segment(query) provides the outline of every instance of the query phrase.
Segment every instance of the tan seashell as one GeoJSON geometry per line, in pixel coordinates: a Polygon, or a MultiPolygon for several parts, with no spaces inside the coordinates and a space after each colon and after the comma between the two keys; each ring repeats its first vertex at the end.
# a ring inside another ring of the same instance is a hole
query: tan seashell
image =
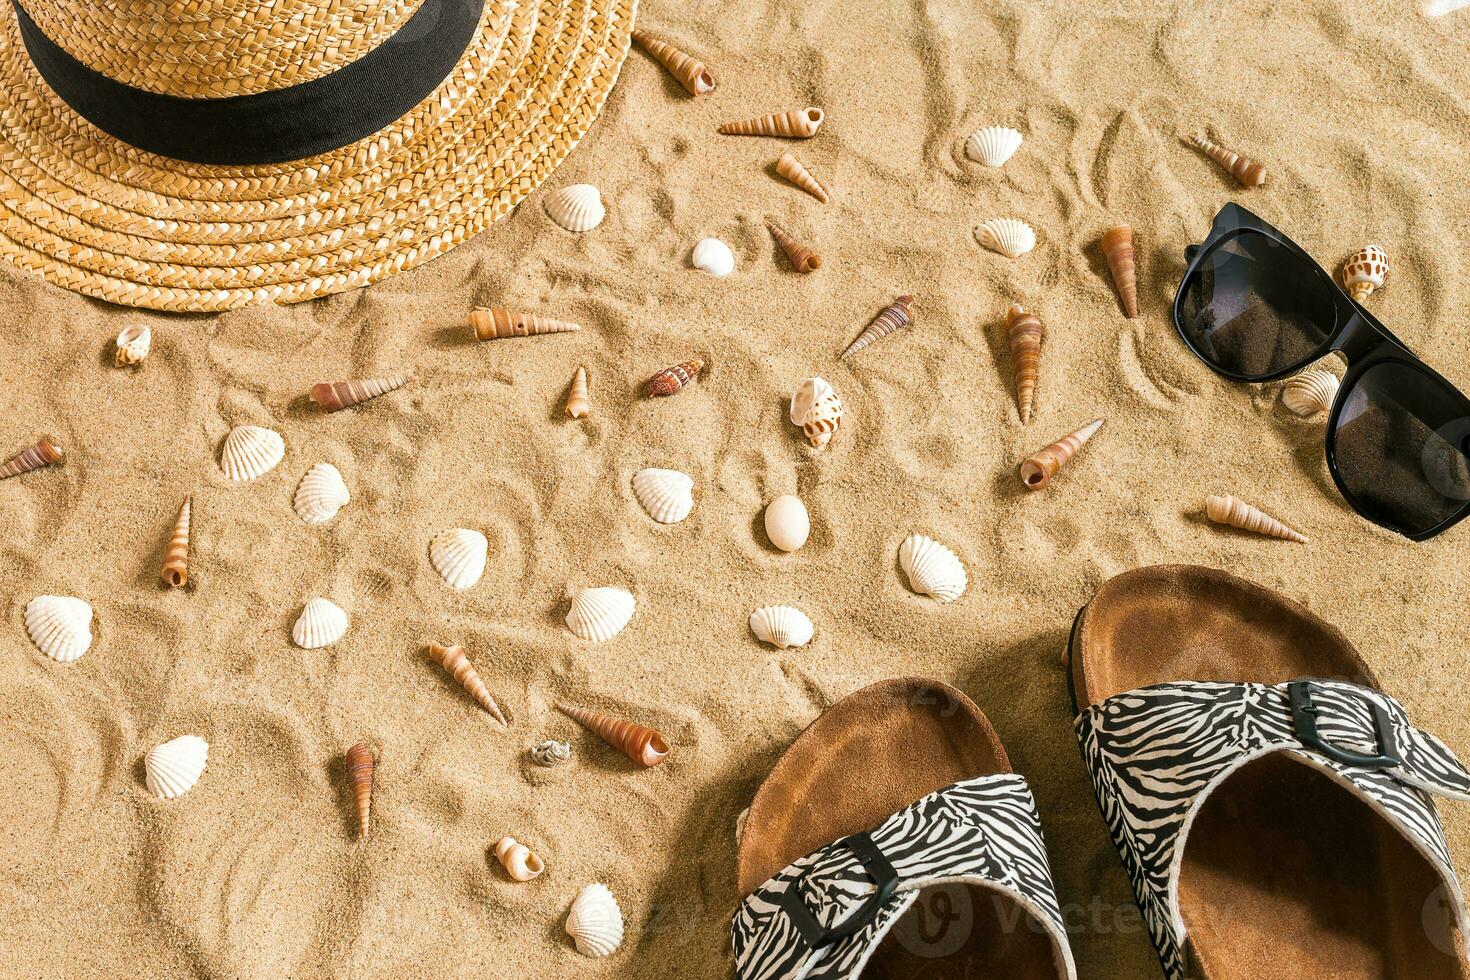
{"type": "Polygon", "coordinates": [[[253,425],[243,425],[233,428],[225,439],[221,449],[220,466],[226,477],[235,482],[243,482],[255,479],[270,471],[283,459],[285,451],[284,441],[278,433],[270,429],[253,425]]]}
{"type": "Polygon", "coordinates": [[[557,709],[622,752],[634,762],[643,767],[652,767],[664,762],[672,748],[659,732],[645,726],[612,717],[596,711],[558,703],[557,709]]]}
{"type": "Polygon", "coordinates": [[[37,443],[12,457],[0,467],[0,479],[12,477],[43,467],[54,464],[62,460],[63,452],[60,446],[49,436],[43,436],[37,443]]]}
{"type": "Polygon", "coordinates": [[[429,658],[439,665],[474,698],[477,703],[499,723],[509,726],[507,721],[487,687],[459,645],[445,645],[430,643],[427,648],[429,658]]]}
{"type": "Polygon", "coordinates": [[[1034,314],[1028,313],[1019,305],[1012,305],[1007,312],[1006,327],[1009,340],[1019,416],[1023,425],[1029,424],[1033,414],[1038,377],[1040,352],[1046,336],[1044,324],[1034,314]]]}
{"type": "Polygon", "coordinates": [[[204,739],[194,735],[184,735],[148,749],[144,757],[145,783],[150,793],[161,799],[172,799],[181,796],[196,785],[206,766],[209,746],[204,739]]]}
{"type": "Polygon", "coordinates": [[[559,226],[573,233],[581,233],[595,229],[605,220],[606,212],[598,188],[590,184],[572,184],[559,189],[544,197],[543,205],[547,213],[559,226]]]}
{"type": "Polygon", "coordinates": [[[1127,318],[1136,318],[1138,314],[1135,254],[1133,230],[1126,224],[1110,228],[1102,235],[1101,246],[1127,318]]]}
{"type": "Polygon", "coordinates": [[[674,394],[694,380],[703,369],[703,361],[696,358],[657,372],[645,382],[644,390],[647,397],[666,397],[674,394]]]}
{"type": "Polygon", "coordinates": [[[777,162],[776,167],[778,174],[813,196],[824,204],[829,203],[829,194],[823,186],[795,156],[788,152],[782,155],[777,162]]]}
{"type": "Polygon", "coordinates": [[[832,386],[821,377],[813,377],[805,380],[791,397],[790,416],[792,423],[801,427],[811,446],[815,448],[825,448],[841,424],[844,410],[841,402],[832,386]]]}
{"type": "Polygon", "coordinates": [[[1018,219],[1006,218],[994,218],[981,223],[974,230],[975,238],[985,247],[1014,260],[1034,249],[1037,241],[1035,231],[1025,222],[1018,219]]]}
{"type": "Polygon", "coordinates": [[[645,31],[635,29],[632,36],[635,42],[666,67],[669,71],[691,95],[707,94],[715,88],[715,80],[703,63],[685,54],[666,39],[645,31]]]}
{"type": "Polygon", "coordinates": [[[119,367],[136,365],[142,362],[151,352],[151,328],[146,325],[125,327],[116,338],[115,365],[119,367]]]}
{"type": "Polygon", "coordinates": [[[523,314],[499,308],[476,307],[469,315],[469,323],[478,341],[578,331],[582,329],[578,324],[532,314],[523,314]]]}
{"type": "Polygon", "coordinates": [[[1309,543],[1306,537],[1255,507],[1230,495],[1212,495],[1207,498],[1205,505],[1206,516],[1212,521],[1232,526],[1266,536],[1298,543],[1309,543]]]}
{"type": "Polygon", "coordinates": [[[531,757],[537,764],[546,767],[553,767],[562,765],[571,760],[572,748],[569,742],[548,739],[538,743],[528,750],[531,757]]]}
{"type": "Polygon", "coordinates": [[[1201,136],[1193,135],[1183,138],[1186,143],[1207,155],[1236,179],[1243,188],[1264,186],[1266,179],[1266,172],[1264,166],[1258,162],[1230,151],[1201,136]]]}
{"type": "Polygon", "coordinates": [[[1390,269],[1389,259],[1385,251],[1378,245],[1367,245],[1352,254],[1347,260],[1343,269],[1343,280],[1345,288],[1356,302],[1363,303],[1375,290],[1385,288],[1390,269]]]}
{"type": "Polygon", "coordinates": [[[1281,392],[1281,399],[1288,409],[1300,416],[1309,417],[1329,410],[1337,394],[1340,383],[1336,375],[1322,369],[1314,369],[1295,376],[1287,381],[1281,392]]]}
{"type": "Polygon", "coordinates": [[[172,587],[181,587],[187,583],[188,577],[189,543],[191,516],[191,497],[186,497],[179,513],[173,533],[166,549],[161,571],[162,579],[172,587]]]}
{"type": "Polygon", "coordinates": [[[371,748],[364,743],[359,743],[347,750],[345,757],[345,766],[349,784],[353,794],[360,835],[364,838],[368,837],[370,829],[371,801],[374,777],[375,761],[371,748]]]}
{"type": "Polygon", "coordinates": [[[616,901],[607,886],[594,882],[581,890],[569,910],[564,928],[572,938],[579,952],[587,956],[597,958],[609,956],[621,946],[624,936],[623,917],[616,901]]]}
{"type": "Polygon", "coordinates": [[[510,836],[505,836],[495,846],[495,855],[512,879],[518,882],[527,882],[538,876],[544,871],[546,866],[539,856],[510,836]]]}
{"type": "Polygon", "coordinates": [[[1045,447],[1025,460],[1019,467],[1019,476],[1028,490],[1040,490],[1046,487],[1057,472],[1103,426],[1104,420],[1099,418],[1080,429],[1045,447]]]}
{"type": "Polygon", "coordinates": [[[569,416],[575,419],[579,419],[587,415],[590,411],[590,396],[587,371],[584,366],[579,366],[574,374],[566,406],[566,410],[569,416]]]}
{"type": "Polygon", "coordinates": [[[765,223],[778,244],[786,254],[796,272],[806,274],[819,269],[822,265],[821,257],[795,240],[792,236],[779,226],[769,220],[765,223]]]}
{"type": "Polygon", "coordinates": [[[397,389],[414,379],[412,375],[395,375],[381,378],[316,384],[310,391],[310,399],[328,412],[336,412],[397,389]]]}
{"type": "Polygon", "coordinates": [[[876,316],[859,336],[846,349],[841,355],[841,359],[845,360],[886,336],[912,323],[912,315],[910,307],[913,302],[913,296],[905,294],[900,296],[876,316]]]}
{"type": "Polygon", "coordinates": [[[808,138],[814,136],[825,119],[822,109],[814,106],[799,110],[793,110],[783,113],[767,115],[721,125],[718,130],[721,134],[769,136],[796,138],[808,138]]]}

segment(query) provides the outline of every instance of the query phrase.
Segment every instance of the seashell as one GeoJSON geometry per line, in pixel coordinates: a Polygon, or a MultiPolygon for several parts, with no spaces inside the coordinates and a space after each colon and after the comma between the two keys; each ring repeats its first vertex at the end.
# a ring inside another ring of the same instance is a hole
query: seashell
{"type": "Polygon", "coordinates": [[[912,323],[910,307],[913,301],[912,296],[906,294],[900,296],[876,316],[859,336],[846,349],[841,355],[841,359],[846,359],[886,336],[912,323]]]}
{"type": "Polygon", "coordinates": [[[450,674],[454,680],[462,686],[486,712],[503,725],[509,724],[478,673],[465,655],[461,646],[430,643],[428,647],[428,656],[450,674]]]}
{"type": "Polygon", "coordinates": [[[191,519],[191,497],[186,497],[177,518],[175,528],[165,551],[161,572],[162,579],[173,587],[181,587],[187,583],[188,576],[189,543],[191,519]]]}
{"type": "Polygon", "coordinates": [[[634,762],[647,769],[664,762],[672,748],[666,739],[658,732],[645,726],[612,717],[599,712],[559,703],[557,709],[623,753],[634,762]]]}
{"type": "Polygon", "coordinates": [[[821,257],[795,240],[792,236],[769,219],[766,224],[771,233],[788,258],[795,271],[806,274],[819,269],[823,263],[821,257]]]}
{"type": "Polygon", "coordinates": [[[1136,318],[1138,314],[1134,238],[1131,226],[1125,224],[1110,228],[1102,235],[1101,246],[1127,318],[1136,318]]]}
{"type": "Polygon", "coordinates": [[[1023,425],[1029,424],[1033,414],[1039,367],[1039,357],[1046,334],[1045,326],[1034,314],[1028,313],[1019,305],[1012,305],[1007,314],[1006,327],[1009,340],[1019,416],[1023,425]]]}
{"type": "Polygon", "coordinates": [[[745,807],[737,816],[735,822],[734,835],[737,846],[741,843],[748,820],[750,807],[745,807]]]}
{"type": "Polygon", "coordinates": [[[571,760],[572,750],[570,743],[556,740],[545,740],[538,743],[529,750],[532,759],[541,766],[550,767],[560,766],[571,760]]]}
{"type": "Polygon", "coordinates": [[[632,594],[623,589],[614,587],[599,587],[578,590],[573,596],[570,608],[565,618],[568,628],[581,639],[597,642],[603,642],[616,636],[625,628],[636,610],[636,601],[632,594]]]}
{"type": "Polygon", "coordinates": [[[947,603],[961,596],[967,587],[967,575],[963,564],[953,551],[939,542],[920,534],[912,534],[902,543],[899,553],[900,564],[909,579],[910,586],[916,593],[927,594],[941,603],[947,603]]]}
{"type": "Polygon", "coordinates": [[[349,784],[353,794],[360,835],[363,839],[368,837],[370,829],[371,801],[374,777],[375,761],[371,748],[366,743],[358,743],[346,751],[345,758],[345,766],[349,784]]]}
{"type": "Polygon", "coordinates": [[[1421,7],[1422,14],[1429,17],[1441,17],[1470,6],[1470,0],[1425,0],[1421,7]]]}
{"type": "Polygon", "coordinates": [[[972,135],[966,142],[966,154],[973,160],[988,166],[998,168],[1004,165],[1022,145],[1023,137],[1019,131],[1006,127],[993,126],[981,129],[972,135]]]}
{"type": "Polygon", "coordinates": [[[1363,303],[1375,290],[1384,288],[1390,269],[1389,259],[1385,251],[1378,245],[1367,245],[1352,254],[1346,261],[1343,271],[1343,279],[1344,287],[1356,302],[1363,303]]]}
{"type": "Polygon", "coordinates": [[[706,94],[714,89],[715,81],[704,64],[682,52],[666,39],[648,32],[635,29],[632,35],[634,40],[667,69],[691,95],[706,94]]]}
{"type": "Polygon", "coordinates": [[[525,314],[498,308],[475,307],[469,315],[469,323],[478,341],[581,331],[581,326],[575,323],[554,319],[533,314],[525,314]]]}
{"type": "Polygon", "coordinates": [[[136,365],[142,362],[151,352],[151,328],[147,325],[125,327],[116,338],[115,365],[119,367],[136,365]]]}
{"type": "Polygon", "coordinates": [[[337,412],[399,388],[413,379],[412,375],[394,375],[381,378],[315,384],[309,394],[311,400],[328,412],[337,412]]]}
{"type": "Polygon", "coordinates": [[[666,397],[674,394],[697,377],[703,368],[703,361],[697,358],[662,370],[656,373],[645,382],[645,397],[666,397]]]}
{"type": "Polygon", "coordinates": [[[293,627],[292,636],[295,644],[304,649],[317,649],[337,643],[347,631],[348,617],[345,611],[330,601],[320,597],[309,600],[293,627]]]}
{"type": "Polygon", "coordinates": [[[1013,259],[1029,252],[1035,247],[1037,240],[1034,230],[1025,222],[1018,219],[998,218],[987,220],[976,227],[974,233],[978,241],[985,247],[1013,259]]]}
{"type": "Polygon", "coordinates": [[[1020,478],[1026,488],[1032,490],[1040,490],[1046,487],[1057,472],[1104,424],[1104,420],[1099,418],[1061,439],[1046,446],[1022,462],[1019,468],[1020,478]]]}
{"type": "Polygon", "coordinates": [[[587,372],[584,366],[579,366],[574,374],[566,406],[566,411],[572,418],[579,419],[587,415],[590,411],[590,397],[587,372]]]}
{"type": "Polygon", "coordinates": [[[194,735],[184,735],[151,748],[144,754],[145,783],[149,792],[160,799],[172,799],[181,796],[195,786],[206,767],[209,745],[204,739],[194,735]]]}
{"type": "Polygon", "coordinates": [[[430,544],[430,556],[433,566],[447,584],[456,589],[467,589],[475,585],[483,575],[488,552],[488,542],[484,535],[477,531],[463,528],[453,528],[441,532],[433,538],[430,544]]]}
{"type": "Polygon", "coordinates": [[[776,167],[778,174],[805,191],[825,204],[829,202],[829,194],[819,181],[811,174],[807,168],[789,152],[782,155],[777,162],[776,167]]]}
{"type": "Polygon", "coordinates": [[[783,605],[763,607],[754,611],[749,618],[750,629],[759,640],[782,649],[805,646],[812,638],[814,630],[811,620],[798,608],[783,605]]]}
{"type": "Polygon", "coordinates": [[[1205,504],[1206,516],[1212,521],[1270,537],[1300,543],[1309,543],[1306,537],[1255,507],[1230,495],[1213,495],[1208,497],[1205,504]]]}
{"type": "Polygon", "coordinates": [[[1266,179],[1266,172],[1264,166],[1258,162],[1230,151],[1201,136],[1193,135],[1183,138],[1186,143],[1209,157],[1234,177],[1243,188],[1264,186],[1266,179]]]}
{"type": "Polygon", "coordinates": [[[694,267],[716,277],[726,277],[734,271],[734,257],[729,247],[721,239],[711,237],[700,240],[695,246],[691,255],[691,261],[694,267]]]}
{"type": "Polygon", "coordinates": [[[609,889],[600,882],[583,887],[570,907],[565,924],[566,931],[572,938],[579,952],[590,957],[599,958],[609,956],[621,946],[624,935],[624,925],[622,915],[617,903],[609,889]]]}
{"type": "Polygon", "coordinates": [[[1295,376],[1287,381],[1281,392],[1281,400],[1289,410],[1300,416],[1309,417],[1329,410],[1337,394],[1340,382],[1337,376],[1326,370],[1314,369],[1295,376]]]}
{"type": "Polygon", "coordinates": [[[530,881],[545,871],[545,864],[534,852],[508,835],[500,839],[495,846],[495,854],[512,879],[518,882],[530,881]]]}
{"type": "Polygon", "coordinates": [[[31,600],[26,606],[25,623],[30,639],[43,654],[60,663],[73,663],[88,651],[93,639],[90,627],[93,615],[92,607],[84,600],[68,596],[42,595],[31,600]]]}
{"type": "Polygon", "coordinates": [[[548,215],[561,227],[573,233],[580,233],[592,230],[602,223],[606,214],[598,188],[590,184],[573,184],[554,191],[544,199],[544,207],[548,215]]]}
{"type": "Polygon", "coordinates": [[[808,539],[810,531],[810,521],[806,507],[798,496],[787,494],[775,498],[766,508],[764,518],[765,529],[771,542],[782,551],[793,552],[802,547],[808,539]]]}
{"type": "Polygon", "coordinates": [[[282,436],[270,429],[253,425],[242,425],[234,428],[226,437],[222,446],[220,465],[227,478],[239,482],[253,480],[274,468],[284,457],[285,448],[282,436]]]}
{"type": "Polygon", "coordinates": [[[812,377],[803,382],[792,396],[790,414],[792,423],[801,427],[812,446],[817,449],[826,446],[841,424],[843,407],[832,386],[820,377],[812,377]]]}
{"type": "Polygon", "coordinates": [[[692,492],[693,482],[689,476],[676,470],[645,468],[635,474],[632,481],[632,488],[638,500],[650,517],[661,524],[675,524],[685,519],[693,508],[692,492]]]}
{"type": "Polygon", "coordinates": [[[313,466],[305,475],[298,486],[293,501],[294,510],[305,523],[312,525],[321,524],[333,518],[350,500],[350,494],[341,473],[333,464],[322,462],[313,466]]]}
{"type": "Polygon", "coordinates": [[[37,443],[12,457],[0,467],[0,479],[12,477],[59,462],[64,455],[61,447],[49,436],[43,436],[37,443]]]}
{"type": "Polygon", "coordinates": [[[804,109],[766,115],[745,120],[725,123],[719,127],[718,132],[729,135],[749,135],[797,138],[809,138],[815,135],[825,118],[822,109],[814,106],[804,109]]]}

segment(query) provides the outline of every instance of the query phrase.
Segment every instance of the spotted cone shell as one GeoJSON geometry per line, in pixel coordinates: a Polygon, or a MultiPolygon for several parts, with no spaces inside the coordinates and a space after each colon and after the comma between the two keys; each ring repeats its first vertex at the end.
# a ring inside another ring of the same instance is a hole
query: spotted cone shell
{"type": "Polygon", "coordinates": [[[569,629],[581,639],[596,642],[604,642],[616,636],[627,626],[636,611],[636,601],[632,594],[623,589],[614,587],[599,587],[579,590],[574,595],[565,621],[569,629]]]}
{"type": "Polygon", "coordinates": [[[901,544],[899,555],[900,564],[909,580],[910,586],[915,592],[928,595],[941,603],[947,603],[961,597],[967,586],[967,574],[963,564],[953,551],[938,541],[923,535],[912,534],[901,544]]]}
{"type": "Polygon", "coordinates": [[[843,406],[835,391],[830,384],[820,377],[813,377],[804,381],[792,396],[790,410],[790,418],[793,424],[801,427],[811,446],[815,448],[824,448],[841,425],[843,414],[843,406]]]}
{"type": "Polygon", "coordinates": [[[80,658],[89,648],[93,639],[90,627],[93,616],[92,607],[82,599],[67,596],[43,595],[30,600],[25,610],[25,623],[28,634],[37,648],[48,657],[60,663],[71,663],[80,658]]]}
{"type": "Polygon", "coordinates": [[[1362,303],[1376,290],[1384,288],[1390,269],[1388,254],[1378,245],[1368,245],[1352,254],[1345,263],[1343,271],[1344,286],[1355,301],[1362,303]]]}
{"type": "Polygon", "coordinates": [[[206,766],[209,746],[205,740],[195,735],[184,735],[151,748],[144,756],[145,784],[150,793],[161,799],[172,799],[184,794],[196,785],[206,766]]]}
{"type": "Polygon", "coordinates": [[[221,450],[220,466],[226,477],[237,482],[253,480],[274,468],[284,457],[285,448],[282,436],[270,429],[253,425],[242,425],[233,429],[226,437],[221,450]]]}
{"type": "Polygon", "coordinates": [[[565,923],[565,929],[572,938],[578,951],[587,956],[597,958],[609,956],[621,946],[624,936],[624,924],[622,915],[617,903],[607,886],[595,882],[583,888],[571,905],[565,923]]]}
{"type": "Polygon", "coordinates": [[[641,766],[648,768],[658,765],[666,759],[671,749],[667,740],[658,732],[645,726],[617,718],[595,711],[565,704],[557,704],[557,709],[623,753],[631,760],[641,766]]]}

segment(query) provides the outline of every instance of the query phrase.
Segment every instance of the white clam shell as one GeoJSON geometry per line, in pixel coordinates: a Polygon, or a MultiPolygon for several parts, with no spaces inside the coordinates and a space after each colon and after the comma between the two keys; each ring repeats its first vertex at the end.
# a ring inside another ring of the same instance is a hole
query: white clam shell
{"type": "Polygon", "coordinates": [[[632,481],[632,488],[639,502],[651,518],[662,524],[673,524],[684,520],[693,508],[693,479],[680,471],[646,467],[635,474],[632,481]]]}
{"type": "Polygon", "coordinates": [[[904,540],[899,551],[900,563],[909,580],[911,587],[915,592],[929,595],[941,603],[950,602],[962,595],[967,587],[967,574],[961,561],[953,551],[937,541],[915,533],[904,540]]]}
{"type": "Polygon", "coordinates": [[[67,596],[43,595],[31,600],[26,606],[25,623],[30,639],[42,653],[59,663],[71,663],[80,658],[89,648],[93,639],[90,626],[93,615],[92,607],[82,599],[67,596]]]}
{"type": "Polygon", "coordinates": [[[966,143],[966,153],[971,159],[990,167],[1001,167],[1013,156],[1023,142],[1023,135],[1018,131],[1009,127],[991,126],[982,129],[973,134],[966,143]]]}
{"type": "Polygon", "coordinates": [[[573,184],[554,191],[545,198],[544,205],[547,214],[559,225],[570,232],[579,233],[594,229],[604,220],[606,213],[598,188],[589,184],[573,184]]]}
{"type": "Polygon", "coordinates": [[[148,792],[162,799],[171,799],[183,795],[197,783],[206,766],[209,745],[205,740],[195,735],[184,735],[149,749],[144,755],[145,781],[148,792]]]}
{"type": "Polygon", "coordinates": [[[609,956],[621,946],[624,936],[624,925],[621,911],[610,890],[600,882],[583,887],[570,907],[565,924],[566,931],[572,938],[579,952],[594,958],[609,956]]]}
{"type": "Polygon", "coordinates": [[[151,327],[144,325],[125,327],[116,338],[116,364],[121,365],[137,365],[148,356],[151,350],[151,327]]]}
{"type": "Polygon", "coordinates": [[[315,465],[304,476],[295,493],[293,504],[296,514],[307,524],[321,524],[333,518],[350,499],[350,494],[339,470],[330,463],[323,462],[315,465]]]}
{"type": "Polygon", "coordinates": [[[704,238],[696,244],[692,253],[692,262],[695,267],[713,276],[720,277],[728,276],[733,272],[735,263],[733,253],[724,242],[716,238],[704,238]]]}
{"type": "Polygon", "coordinates": [[[1288,409],[1303,417],[1309,417],[1328,410],[1337,395],[1340,383],[1336,375],[1328,371],[1314,368],[1288,380],[1282,390],[1281,399],[1288,409]]]}
{"type": "Polygon", "coordinates": [[[346,612],[334,603],[326,599],[318,597],[308,601],[293,627],[292,636],[295,644],[304,649],[316,649],[334,644],[342,638],[348,628],[348,617],[346,612]]]}
{"type": "Polygon", "coordinates": [[[810,619],[800,610],[791,606],[765,606],[754,611],[749,618],[750,629],[759,640],[779,648],[802,647],[812,640],[814,628],[810,619]]]}
{"type": "Polygon", "coordinates": [[[1440,17],[1470,6],[1470,0],[1427,0],[1421,5],[1421,10],[1424,15],[1431,17],[1440,17]]]}
{"type": "Polygon", "coordinates": [[[807,509],[798,496],[788,494],[777,497],[768,504],[764,516],[765,529],[772,544],[783,551],[792,552],[802,547],[808,539],[810,531],[810,521],[807,509]]]}
{"type": "Polygon", "coordinates": [[[1027,223],[1018,219],[1004,218],[988,219],[976,227],[974,233],[976,238],[983,246],[1013,259],[1027,253],[1035,247],[1037,240],[1035,232],[1027,223]]]}
{"type": "Polygon", "coordinates": [[[601,642],[611,639],[624,629],[635,613],[636,601],[632,594],[623,589],[615,587],[598,587],[579,590],[574,594],[570,609],[565,619],[568,628],[578,637],[588,641],[601,642]]]}
{"type": "Polygon", "coordinates": [[[843,406],[831,384],[817,375],[805,380],[792,395],[790,409],[790,418],[793,424],[802,427],[810,443],[818,449],[827,445],[843,416],[843,406]]]}
{"type": "Polygon", "coordinates": [[[226,476],[235,481],[253,480],[274,468],[283,459],[285,450],[283,438],[271,429],[253,425],[242,425],[234,428],[225,438],[221,451],[220,466],[226,476]]]}
{"type": "Polygon", "coordinates": [[[477,531],[463,528],[453,528],[444,531],[435,536],[430,545],[431,562],[445,582],[455,589],[466,589],[475,585],[483,575],[488,552],[488,542],[484,535],[477,531]]]}

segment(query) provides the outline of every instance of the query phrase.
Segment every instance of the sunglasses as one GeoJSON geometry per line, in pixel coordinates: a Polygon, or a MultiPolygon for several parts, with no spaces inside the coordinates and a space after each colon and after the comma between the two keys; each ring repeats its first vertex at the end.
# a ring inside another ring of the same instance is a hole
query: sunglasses
{"type": "Polygon", "coordinates": [[[1470,514],[1470,399],[1419,359],[1399,339],[1349,296],[1301,247],[1251,212],[1231,202],[1218,212],[1206,242],[1186,247],[1187,268],[1173,303],[1174,324],[1187,346],[1217,373],[1233,380],[1256,383],[1278,380],[1335,351],[1348,365],[1328,417],[1325,445],[1328,467],[1343,497],[1362,517],[1414,540],[1424,540],[1443,532],[1470,514]]]}

